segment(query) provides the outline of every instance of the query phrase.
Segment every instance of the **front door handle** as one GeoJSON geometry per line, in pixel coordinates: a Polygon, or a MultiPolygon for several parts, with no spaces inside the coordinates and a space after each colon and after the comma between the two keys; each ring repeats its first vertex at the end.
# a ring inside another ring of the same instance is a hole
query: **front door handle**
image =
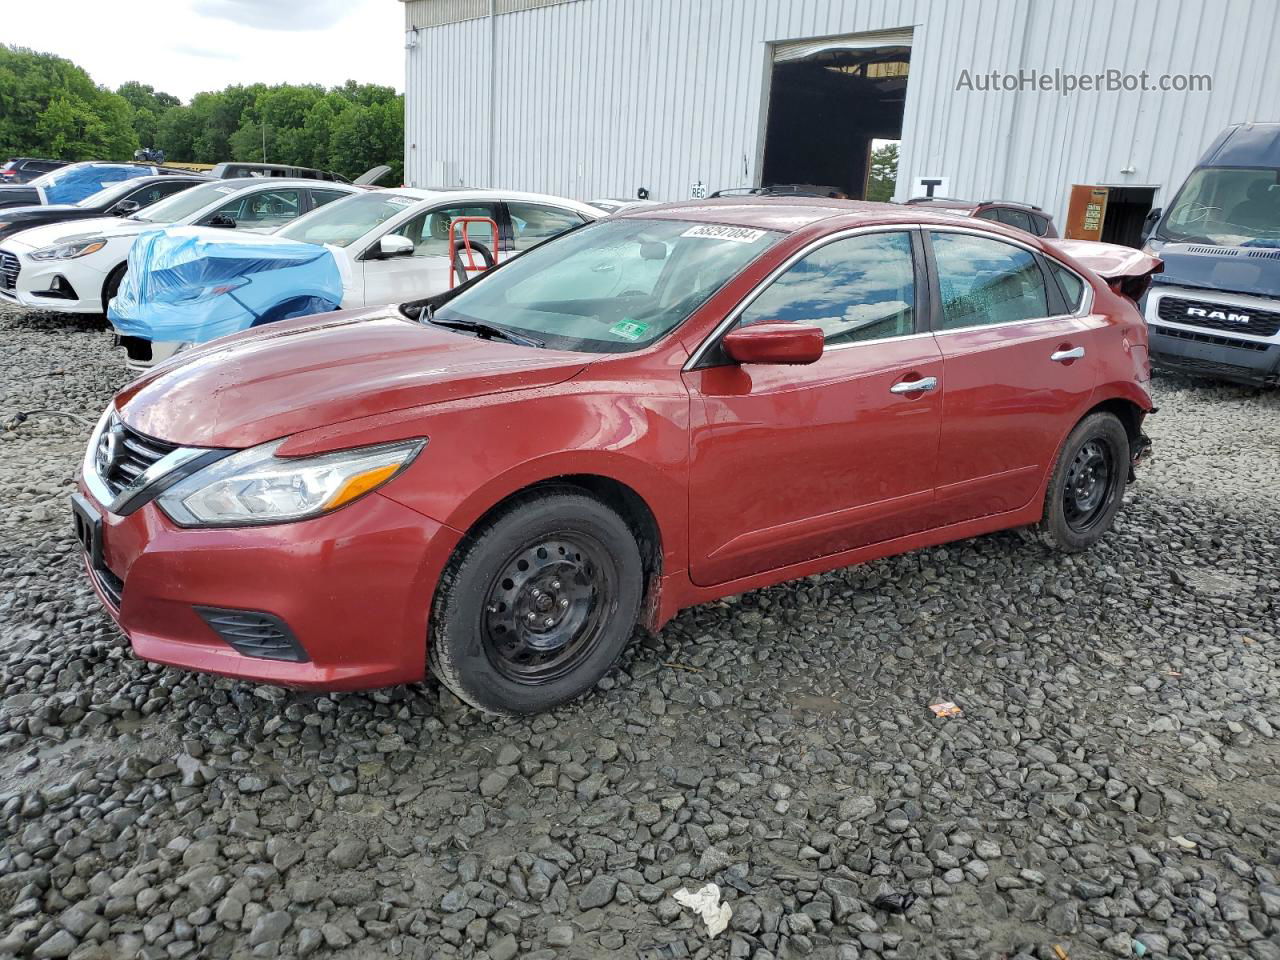
{"type": "Polygon", "coordinates": [[[1071,360],[1079,359],[1085,357],[1085,349],[1080,346],[1069,349],[1060,349],[1051,354],[1050,359],[1055,362],[1065,362],[1071,360]]]}
{"type": "Polygon", "coordinates": [[[905,394],[932,391],[936,389],[938,382],[937,378],[932,376],[915,380],[896,383],[889,389],[892,394],[905,394]]]}

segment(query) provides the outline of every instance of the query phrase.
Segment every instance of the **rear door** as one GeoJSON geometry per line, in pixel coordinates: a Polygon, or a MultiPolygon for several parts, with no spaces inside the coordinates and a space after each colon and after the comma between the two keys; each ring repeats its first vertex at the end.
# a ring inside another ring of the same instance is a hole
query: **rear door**
{"type": "MultiPolygon", "coordinates": [[[[359,266],[364,278],[364,305],[370,305],[401,302],[443,292],[449,288],[450,270],[448,243],[450,223],[460,217],[485,217],[499,224],[499,205],[492,202],[465,202],[435,206],[419,214],[383,235],[407,236],[414,244],[413,255],[382,259],[379,252],[380,237],[362,254],[359,266]]],[[[467,234],[473,245],[490,252],[494,246],[493,229],[485,224],[467,224],[467,234]]]]}
{"type": "Polygon", "coordinates": [[[1088,299],[1074,312],[1067,306],[1056,283],[1049,278],[1040,255],[1029,246],[972,231],[939,228],[927,230],[934,283],[934,326],[943,361],[945,392],[938,471],[936,526],[1007,512],[1027,505],[1035,497],[1063,439],[1090,405],[1098,369],[1095,336],[1106,319],[1088,312],[1088,299]]]}
{"type": "Polygon", "coordinates": [[[732,325],[787,322],[817,325],[825,331],[827,347],[819,362],[805,366],[734,365],[713,349],[683,376],[693,399],[690,544],[691,576],[698,585],[713,585],[916,532],[925,526],[932,500],[944,391],[942,364],[935,338],[919,325],[928,296],[917,234],[908,229],[864,231],[825,241],[796,259],[748,302],[732,325]]]}

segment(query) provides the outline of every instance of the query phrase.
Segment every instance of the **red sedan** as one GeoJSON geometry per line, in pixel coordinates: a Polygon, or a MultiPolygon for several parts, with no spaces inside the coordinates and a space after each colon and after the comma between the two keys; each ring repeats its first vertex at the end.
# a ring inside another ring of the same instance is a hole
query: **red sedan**
{"type": "Polygon", "coordinates": [[[718,201],[637,209],[565,234],[449,293],[424,302],[316,316],[234,336],[180,355],[119,393],[91,437],[73,510],[94,586],[143,659],[292,686],[347,690],[422,680],[429,671],[480,709],[517,714],[543,710],[583,693],[609,669],[640,623],[656,630],[681,608],[801,576],[1005,528],[1032,526],[1065,551],[1087,548],[1110,529],[1132,470],[1149,446],[1141,425],[1151,409],[1146,329],[1134,302],[1160,261],[1124,248],[1037,239],[1009,228],[901,207],[804,198],[718,201]]]}

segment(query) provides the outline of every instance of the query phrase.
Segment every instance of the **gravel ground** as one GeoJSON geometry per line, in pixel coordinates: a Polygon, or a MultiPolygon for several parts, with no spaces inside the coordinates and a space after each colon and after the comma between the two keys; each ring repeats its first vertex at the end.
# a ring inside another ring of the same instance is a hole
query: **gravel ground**
{"type": "MultiPolygon", "coordinates": [[[[1116,530],[1089,554],[1065,558],[1005,533],[816,577],[684,612],[658,636],[640,641],[591,697],[553,714],[515,722],[487,720],[432,684],[359,695],[313,696],[179,672],[137,662],[87,588],[69,532],[66,499],[88,430],[69,420],[38,418],[0,432],[0,693],[0,957],[446,957],[795,958],[1161,957],[1280,960],[1280,507],[1280,394],[1158,379],[1157,457],[1130,492],[1116,530]],[[672,894],[716,881],[734,910],[728,931],[715,938],[672,894]],[[904,914],[876,907],[881,893],[916,894],[904,914]],[[928,705],[956,701],[964,716],[937,720],[928,705]]],[[[0,417],[42,406],[95,417],[125,375],[102,329],[67,318],[0,316],[0,417]]]]}

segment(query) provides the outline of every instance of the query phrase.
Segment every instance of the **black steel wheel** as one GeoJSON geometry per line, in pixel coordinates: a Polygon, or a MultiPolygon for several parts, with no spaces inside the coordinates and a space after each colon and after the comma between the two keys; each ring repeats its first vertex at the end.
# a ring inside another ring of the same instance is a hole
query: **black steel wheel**
{"type": "Polygon", "coordinates": [[[1111,527],[1122,502],[1129,461],[1129,439],[1124,427],[1111,413],[1095,413],[1083,419],[1073,430],[1061,448],[1047,491],[1044,516],[1038,528],[1042,540],[1052,547],[1070,552],[1082,550],[1097,542],[1111,527]]]}
{"type": "Polygon", "coordinates": [[[589,656],[600,637],[617,589],[617,573],[613,560],[593,537],[569,533],[538,539],[520,548],[493,578],[486,598],[483,643],[495,668],[508,677],[522,683],[545,683],[563,677],[589,656]]]}
{"type": "Polygon", "coordinates": [[[636,538],[620,515],[592,495],[570,487],[538,489],[514,498],[468,534],[440,580],[432,610],[428,649],[431,673],[458,697],[485,711],[508,715],[540,712],[583,694],[605,674],[628,643],[638,620],[645,576],[636,538]]]}

